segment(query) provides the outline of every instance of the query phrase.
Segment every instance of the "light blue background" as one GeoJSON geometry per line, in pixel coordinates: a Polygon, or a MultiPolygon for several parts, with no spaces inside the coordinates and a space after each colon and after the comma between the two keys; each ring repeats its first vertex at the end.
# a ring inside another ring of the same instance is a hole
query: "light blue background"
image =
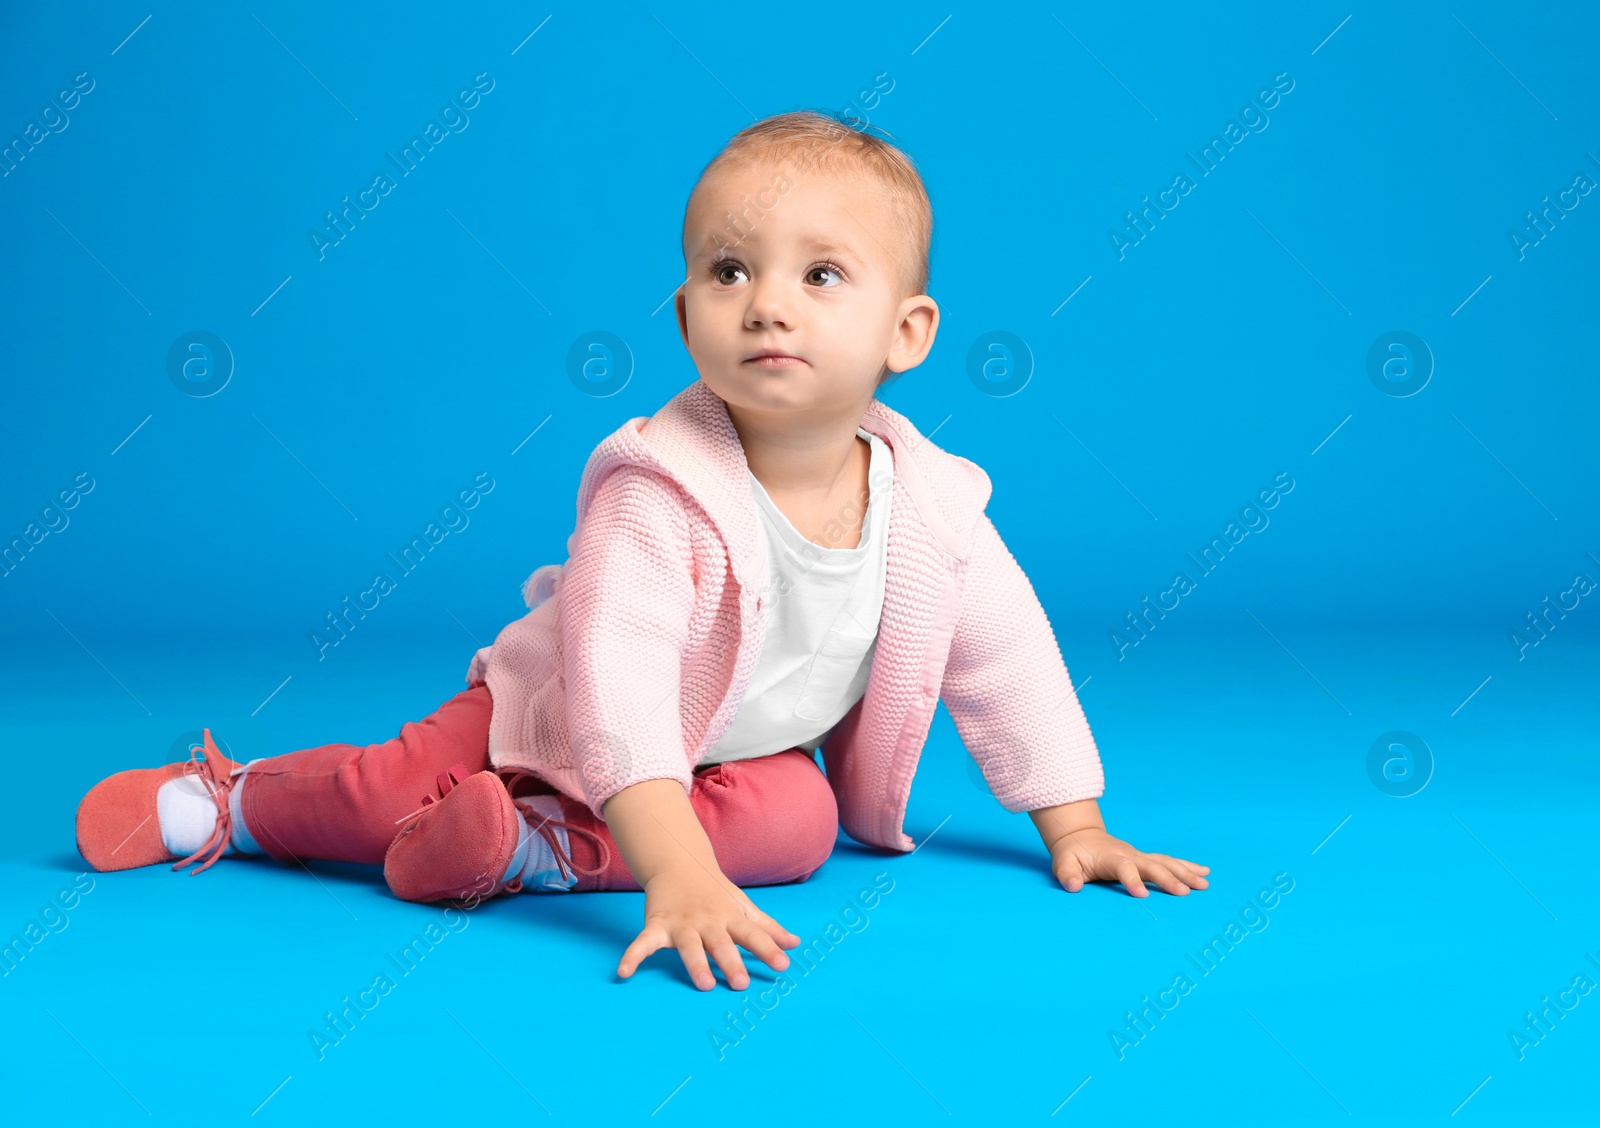
{"type": "Polygon", "coordinates": [[[1058,889],[1030,823],[989,798],[942,711],[930,736],[906,825],[927,846],[908,858],[841,844],[810,883],[757,891],[756,901],[808,940],[880,871],[896,891],[723,1062],[708,1047],[735,995],[692,995],[671,951],[622,984],[610,972],[641,918],[639,895],[490,903],[321,1062],[305,1034],[440,911],[396,902],[371,869],[226,861],[193,882],[159,867],[105,876],[49,939],[0,981],[16,1114],[191,1122],[411,1115],[431,1104],[581,1119],[846,1116],[946,1122],[949,1116],[1184,1122],[1569,1122],[1596,1115],[1585,1077],[1600,1038],[1600,996],[1589,996],[1520,1061],[1507,1034],[1582,971],[1599,981],[1600,921],[1592,895],[1597,595],[1520,653],[1510,632],[1600,565],[1594,434],[1600,193],[1589,193],[1520,259],[1510,234],[1600,162],[1594,8],[1562,3],[1527,12],[1484,4],[1126,8],[619,5],[476,11],[311,5],[57,8],[0,15],[0,140],[15,137],[79,73],[95,87],[0,183],[5,411],[0,413],[0,542],[58,524],[0,583],[11,783],[0,938],[12,936],[83,866],[70,837],[76,800],[108,771],[169,761],[172,743],[207,725],[242,759],[338,740],[383,740],[458,690],[472,652],[523,611],[518,586],[538,564],[563,561],[583,459],[627,417],[650,414],[696,376],[666,301],[682,277],[680,221],[693,179],[729,136],[755,118],[802,107],[866,113],[918,161],[936,210],[930,290],[944,314],[931,360],[885,388],[883,399],[994,479],[990,514],[1044,602],[1103,752],[1111,832],[1213,866],[1213,888],[1185,899],[1058,889]],[[1121,1061],[1107,1036],[1278,872],[1297,885],[1240,949],[1121,1061]],[[483,72],[494,90],[321,262],[308,234],[483,72]],[[483,472],[496,485],[419,568],[320,660],[310,635],[483,472]],[[1295,86],[1219,166],[1120,260],[1110,236],[1279,74],[1295,86]],[[1368,779],[1368,747],[1394,729],[1425,739],[1434,761],[1425,789],[1397,799],[1368,779]],[[168,348],[193,329],[224,339],[235,370],[215,396],[184,395],[168,377],[168,348]],[[1368,348],[1395,329],[1427,342],[1433,375],[1415,396],[1387,395],[1368,378],[1368,348]],[[589,395],[569,378],[568,349],[596,329],[625,341],[632,375],[617,395],[589,395]],[[1282,472],[1296,485],[1210,577],[1187,562],[1282,472]],[[1005,397],[973,380],[968,352],[997,332],[1025,343],[1027,386],[1005,397]],[[1140,644],[1119,650],[1111,632],[1184,569],[1200,582],[1140,644]],[[43,510],[82,473],[95,484],[62,521],[43,510]]]}

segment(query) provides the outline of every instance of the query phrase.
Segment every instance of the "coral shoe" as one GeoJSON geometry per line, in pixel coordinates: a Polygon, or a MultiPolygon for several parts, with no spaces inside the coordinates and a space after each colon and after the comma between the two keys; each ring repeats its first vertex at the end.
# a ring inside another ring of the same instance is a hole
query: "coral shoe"
{"type": "Polygon", "coordinates": [[[171,868],[177,869],[204,856],[205,861],[190,874],[202,872],[220,858],[231,841],[231,816],[228,799],[233,783],[232,773],[239,765],[220,754],[208,729],[204,729],[203,757],[195,757],[196,747],[191,745],[190,759],[159,768],[126,770],[111,775],[93,787],[79,804],[76,819],[77,846],[85,860],[97,871],[123,870],[170,861],[176,857],[165,846],[158,819],[157,794],[163,784],[187,774],[196,774],[218,811],[215,827],[206,842],[189,857],[177,860],[171,868]]]}
{"type": "Polygon", "coordinates": [[[607,845],[589,830],[545,817],[511,796],[511,786],[532,773],[513,772],[505,780],[492,771],[477,772],[450,786],[450,776],[464,775],[464,767],[458,766],[438,778],[443,798],[424,797],[423,806],[400,821],[408,820],[385,853],[384,876],[394,895],[406,901],[478,900],[522,890],[521,876],[503,880],[516,854],[523,820],[549,843],[564,876],[577,872],[592,875],[603,872],[610,860],[607,845]],[[562,851],[553,829],[557,825],[593,839],[601,860],[593,870],[580,868],[562,851]]]}

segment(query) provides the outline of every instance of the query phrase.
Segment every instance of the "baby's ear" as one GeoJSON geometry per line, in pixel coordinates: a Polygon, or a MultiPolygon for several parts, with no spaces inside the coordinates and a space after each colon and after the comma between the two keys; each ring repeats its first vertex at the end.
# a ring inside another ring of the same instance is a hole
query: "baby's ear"
{"type": "Polygon", "coordinates": [[[686,347],[689,343],[687,325],[686,294],[687,278],[676,291],[674,302],[680,334],[686,347]]]}

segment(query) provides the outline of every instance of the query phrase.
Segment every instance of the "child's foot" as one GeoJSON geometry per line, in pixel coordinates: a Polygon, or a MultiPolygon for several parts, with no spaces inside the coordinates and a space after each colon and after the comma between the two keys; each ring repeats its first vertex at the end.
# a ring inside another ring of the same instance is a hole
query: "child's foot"
{"type": "Polygon", "coordinates": [[[191,747],[191,759],[159,768],[126,770],[107,777],[86,793],[77,810],[76,833],[80,853],[96,871],[122,870],[171,861],[175,870],[205,855],[205,861],[191,873],[198,873],[212,865],[231,845],[232,820],[228,798],[236,780],[232,773],[239,765],[220,754],[206,728],[202,758],[195,757],[191,747]]]}
{"type": "Polygon", "coordinates": [[[441,800],[425,799],[423,808],[412,814],[386,852],[383,872],[391,890],[401,899],[419,902],[482,899],[523,890],[567,890],[578,881],[576,873],[602,873],[610,858],[605,844],[597,839],[601,862],[593,871],[578,868],[569,854],[568,831],[589,832],[562,821],[559,795],[534,795],[512,800],[509,786],[514,780],[502,780],[494,771],[475,773],[446,792],[441,800]]]}

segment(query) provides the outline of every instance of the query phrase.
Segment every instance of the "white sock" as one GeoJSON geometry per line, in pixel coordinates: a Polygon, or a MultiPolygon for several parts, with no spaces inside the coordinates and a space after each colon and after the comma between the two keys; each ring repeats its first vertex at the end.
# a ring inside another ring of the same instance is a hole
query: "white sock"
{"type": "MultiPolygon", "coordinates": [[[[547,892],[568,891],[576,883],[578,874],[573,872],[570,878],[563,878],[553,849],[542,834],[532,829],[526,816],[519,820],[519,841],[510,863],[501,880],[508,881],[520,875],[525,892],[547,892]]],[[[545,817],[555,821],[563,818],[559,795],[533,795],[520,800],[533,807],[537,818],[545,817]]],[[[553,825],[546,828],[553,831],[565,855],[570,859],[569,836],[564,826],[553,825]]]]}
{"type": "Polygon", "coordinates": [[[214,830],[218,815],[216,804],[201,778],[189,772],[163,783],[157,793],[157,815],[162,838],[168,852],[177,857],[187,857],[203,846],[214,830]]]}
{"type": "MultiPolygon", "coordinates": [[[[218,813],[215,801],[208,792],[206,785],[197,775],[186,773],[162,784],[157,793],[157,818],[163,841],[168,851],[178,857],[187,857],[203,846],[215,829],[218,813]]],[[[231,820],[230,843],[223,849],[223,856],[244,852],[257,853],[261,852],[245,826],[240,805],[243,767],[236,772],[229,797],[231,820]]]]}
{"type": "Polygon", "coordinates": [[[248,830],[242,811],[242,798],[245,771],[257,761],[252,761],[235,770],[229,797],[231,820],[231,852],[258,854],[264,853],[248,830]]]}

